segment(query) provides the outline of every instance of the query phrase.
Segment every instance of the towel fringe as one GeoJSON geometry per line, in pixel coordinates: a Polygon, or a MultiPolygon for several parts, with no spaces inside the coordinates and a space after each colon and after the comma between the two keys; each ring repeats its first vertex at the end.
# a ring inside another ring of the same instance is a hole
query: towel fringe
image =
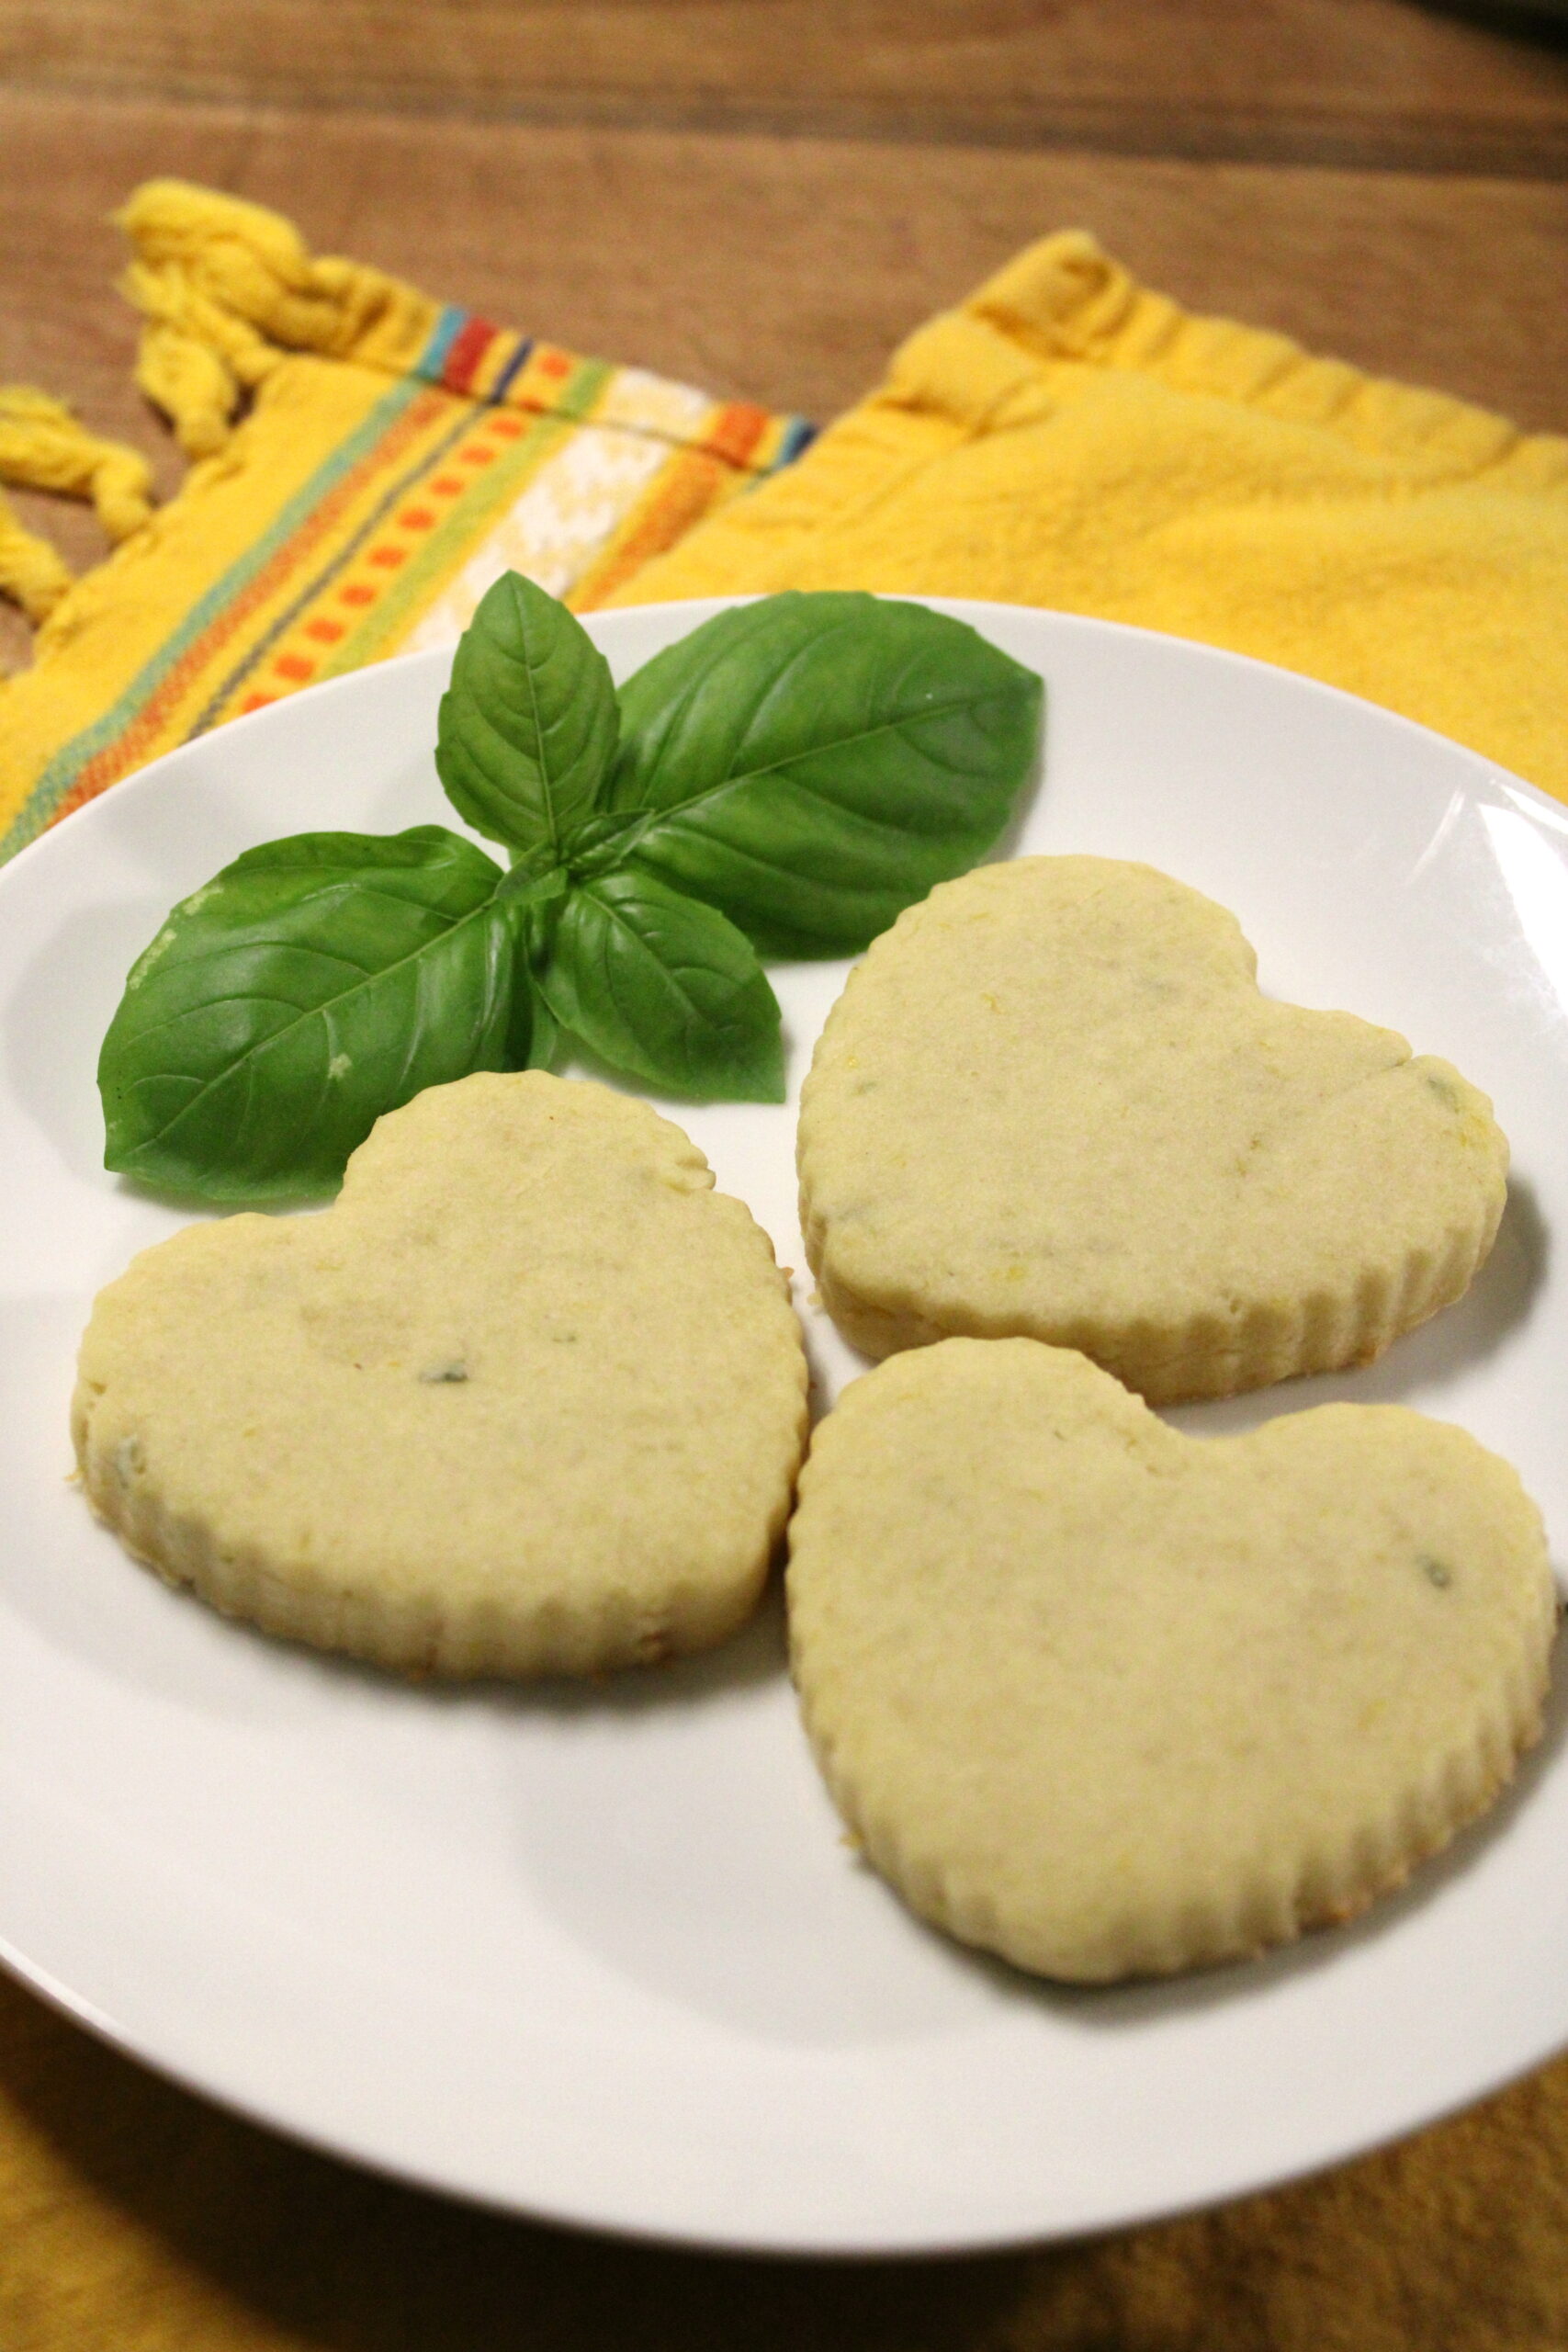
{"type": "MultiPolygon", "coordinates": [[[[0,481],[13,487],[41,490],[91,502],[110,541],[118,544],[143,527],[152,514],[151,469],[142,455],[127,446],[93,434],[63,402],[31,386],[0,387],[0,481]]],[[[17,604],[35,624],[44,622],[73,583],[73,574],[50,541],[26,528],[9,503],[0,498],[0,593],[17,604]]]]}
{"type": "MultiPolygon", "coordinates": [[[[135,374],[139,389],[169,418],[185,456],[195,461],[223,451],[243,402],[291,353],[304,351],[402,370],[440,315],[440,305],[385,273],[341,259],[313,256],[289,220],[260,206],[171,178],[138,187],[116,218],[133,248],[121,288],[143,318],[135,374]]],[[[92,500],[109,539],[117,545],[144,526],[152,511],[151,469],[136,451],[92,434],[65,404],[31,387],[0,388],[0,482],[92,500]]],[[[41,625],[75,583],[74,574],[49,541],[28,528],[0,497],[0,593],[41,625]]]]}
{"type": "Polygon", "coordinates": [[[202,298],[175,269],[155,270],[134,265],[122,280],[122,290],[144,315],[134,377],[140,390],[168,416],[184,454],[195,460],[216,455],[226,445],[242,395],[260,382],[282,356],[259,334],[202,298]]]}
{"type": "Polygon", "coordinates": [[[139,387],[169,416],[185,454],[198,460],[223,449],[243,401],[293,352],[354,359],[401,373],[440,314],[440,305],[384,272],[336,257],[312,255],[292,223],[265,207],[178,180],[159,178],[138,187],[116,218],[134,253],[121,288],[145,319],[136,371],[139,387]]]}

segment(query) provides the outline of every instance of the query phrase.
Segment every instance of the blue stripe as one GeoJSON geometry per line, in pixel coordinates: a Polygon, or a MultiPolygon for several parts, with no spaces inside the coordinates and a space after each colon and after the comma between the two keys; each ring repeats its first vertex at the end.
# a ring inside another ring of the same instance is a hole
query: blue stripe
{"type": "Polygon", "coordinates": [[[525,337],[491,390],[483,398],[491,404],[500,403],[512,384],[522,371],[534,347],[535,338],[525,337]]]}
{"type": "Polygon", "coordinates": [[[449,305],[444,308],[429,340],[415,365],[413,373],[427,380],[439,383],[452,345],[470,314],[464,309],[449,305]]]}
{"type": "Polygon", "coordinates": [[[808,419],[797,417],[792,423],[785,434],[773,464],[774,470],[793,461],[817,438],[819,428],[808,419]]]}

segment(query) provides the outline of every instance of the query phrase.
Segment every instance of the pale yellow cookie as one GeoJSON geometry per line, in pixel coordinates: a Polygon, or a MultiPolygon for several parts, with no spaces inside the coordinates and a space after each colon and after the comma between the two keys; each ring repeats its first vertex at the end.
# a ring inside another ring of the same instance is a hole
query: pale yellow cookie
{"type": "Polygon", "coordinates": [[[1180,883],[1141,865],[1071,855],[1010,861],[940,887],[872,946],[829,1017],[803,1095],[798,1137],[803,1231],[823,1302],[852,1342],[874,1357],[950,1335],[1026,1335],[1085,1351],[1155,1402],[1222,1395],[1366,1360],[1463,1292],[1492,1244],[1505,1199],[1508,1148],[1485,1098],[1444,1060],[1413,1057],[1404,1038],[1346,1013],[1308,1012],[1259,995],[1253,954],[1231,914],[1180,883]]]}
{"type": "Polygon", "coordinates": [[[1201,1441],[1179,1436],[1083,1356],[1026,1340],[956,1340],[899,1356],[851,1385],[816,1435],[793,1524],[787,1585],[793,1665],[809,1736],[837,1804],[869,1858],[917,1912],[959,1938],[1054,1977],[1100,1982],[1243,1956],[1363,1908],[1492,1802],[1539,1731],[1557,1610],[1540,1516],[1511,1468],[1463,1433],[1398,1407],[1331,1406],[1278,1419],[1250,1435],[1201,1441]]]}
{"type": "Polygon", "coordinates": [[[321,1216],[240,1216],[190,1227],[142,1255],[97,1298],[81,1351],[73,1428],[89,1501],[138,1556],[223,1610],[267,1630],[406,1670],[456,1675],[594,1671],[702,1648],[730,1634],[754,1606],[787,1510],[807,1424],[800,1333],[768,1240],[739,1201],[716,1193],[702,1153],[649,1107],[600,1086],[530,1074],[484,1074],[429,1091],[380,1121],[350,1162],[338,1203],[321,1216]]]}

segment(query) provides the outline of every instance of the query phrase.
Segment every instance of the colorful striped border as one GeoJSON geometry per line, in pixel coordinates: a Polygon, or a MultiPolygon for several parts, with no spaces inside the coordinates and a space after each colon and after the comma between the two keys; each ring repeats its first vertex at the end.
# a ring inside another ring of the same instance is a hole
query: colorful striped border
{"type": "Polygon", "coordinates": [[[424,420],[420,404],[434,398],[414,379],[394,386],[354,433],[330,453],[263,535],[194,605],[186,617],[100,718],[62,747],[46,767],[1,850],[9,853],[152,755],[154,737],[168,707],[310,548],[323,538],[361,482],[376,472],[424,420]]]}
{"type": "Polygon", "coordinates": [[[645,435],[670,452],[648,486],[633,493],[567,592],[582,608],[601,601],[721,501],[793,461],[813,435],[806,421],[664,385],[675,398],[660,408],[660,380],[574,355],[450,305],[436,315],[415,360],[313,469],[257,538],[200,596],[103,714],[61,746],[45,766],[0,847],[1,859],[152,756],[283,694],[394,651],[571,435],[610,406],[609,432],[645,435]]]}

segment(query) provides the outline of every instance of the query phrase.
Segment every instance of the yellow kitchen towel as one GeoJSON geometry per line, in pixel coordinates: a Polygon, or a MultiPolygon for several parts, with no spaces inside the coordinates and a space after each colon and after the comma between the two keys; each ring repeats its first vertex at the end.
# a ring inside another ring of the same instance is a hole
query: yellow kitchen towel
{"type": "Polygon", "coordinates": [[[1082,232],[1048,237],[901,347],[886,381],[799,459],[808,425],[496,327],[352,261],[313,258],[279,215],[179,182],[139,189],[121,216],[135,255],[127,288],[146,318],[138,379],[173,419],[194,464],[177,497],[154,513],[141,458],[96,437],[39,392],[0,392],[0,479],[92,496],[117,553],[80,583],[0,505],[0,586],[42,622],[35,665],[0,686],[0,856],[160,752],[286,693],[389,653],[453,638],[497,572],[514,565],[580,608],[727,591],[839,585],[996,597],[1135,622],[1263,657],[1346,687],[1435,727],[1568,798],[1568,444],[1440,395],[1378,380],[1249,326],[1192,317],[1132,279],[1082,232]]]}
{"type": "Polygon", "coordinates": [[[610,595],[617,604],[727,592],[839,587],[996,598],[1130,622],[1254,655],[1341,686],[1435,728],[1568,799],[1568,439],[1522,434],[1502,418],[1438,394],[1377,379],[1247,325],[1194,316],[1137,284],[1086,234],[1066,232],[1029,248],[956,310],[922,327],[898,350],[884,385],[830,428],[794,469],[705,524],[610,595]]]}
{"type": "Polygon", "coordinates": [[[501,328],[350,260],[312,258],[290,223],[264,209],[174,180],[139,188],[120,216],[135,255],[126,288],[144,316],[138,382],[173,421],[192,466],[176,497],[154,513],[143,459],[92,435],[59,402],[30,390],[0,390],[0,481],[92,497],[116,553],[74,585],[57,554],[0,502],[0,587],[41,624],[33,666],[0,684],[0,857],[154,755],[285,694],[387,654],[456,638],[489,582],[513,566],[575,602],[595,602],[704,516],[794,456],[811,433],[806,424],[501,328]]]}

